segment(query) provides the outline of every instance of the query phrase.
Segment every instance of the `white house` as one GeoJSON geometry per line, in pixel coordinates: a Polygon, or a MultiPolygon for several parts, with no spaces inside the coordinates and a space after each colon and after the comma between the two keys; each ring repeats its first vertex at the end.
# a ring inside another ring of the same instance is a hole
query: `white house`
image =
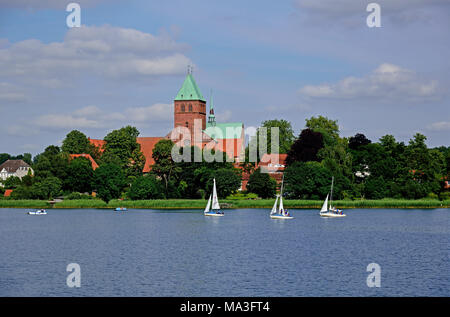
{"type": "Polygon", "coordinates": [[[12,176],[15,176],[21,178],[24,176],[28,175],[29,170],[32,176],[35,173],[32,169],[29,164],[28,164],[22,160],[8,160],[1,164],[0,167],[0,181],[4,181],[8,178],[12,176]]]}

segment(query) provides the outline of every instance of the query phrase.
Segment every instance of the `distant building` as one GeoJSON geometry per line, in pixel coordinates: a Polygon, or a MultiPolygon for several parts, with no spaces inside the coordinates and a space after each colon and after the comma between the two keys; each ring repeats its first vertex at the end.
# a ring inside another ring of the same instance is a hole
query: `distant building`
{"type": "Polygon", "coordinates": [[[262,173],[267,173],[273,178],[277,181],[277,185],[281,185],[282,178],[286,165],[287,154],[267,154],[267,153],[263,155],[258,166],[261,170],[262,173]]]}
{"type": "Polygon", "coordinates": [[[4,181],[8,178],[12,176],[15,176],[21,178],[24,176],[28,175],[29,171],[33,176],[34,172],[32,169],[29,164],[28,164],[22,160],[8,160],[1,164],[0,167],[0,180],[4,181]]]}
{"type": "MultiPolygon", "coordinates": [[[[138,137],[136,140],[141,147],[141,151],[145,157],[146,161],[143,169],[143,173],[148,173],[155,162],[152,156],[154,147],[159,140],[164,139],[170,139],[178,145],[185,146],[195,145],[201,148],[214,148],[225,153],[236,162],[242,161],[245,154],[245,144],[244,127],[243,123],[216,123],[215,119],[213,102],[211,97],[209,104],[209,117],[206,116],[206,100],[202,95],[190,71],[186,77],[181,88],[174,100],[174,129],[163,137],[138,137]],[[189,135],[185,132],[188,131],[189,135]]],[[[97,139],[89,139],[90,143],[94,145],[102,152],[105,141],[97,139]]]]}

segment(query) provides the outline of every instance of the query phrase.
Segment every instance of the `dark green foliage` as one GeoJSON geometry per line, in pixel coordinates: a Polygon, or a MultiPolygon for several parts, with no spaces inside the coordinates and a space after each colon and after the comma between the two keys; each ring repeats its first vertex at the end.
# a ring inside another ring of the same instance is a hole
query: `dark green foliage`
{"type": "Polygon", "coordinates": [[[247,186],[247,191],[253,193],[257,194],[260,198],[270,198],[275,197],[276,192],[276,188],[277,182],[271,177],[270,177],[268,173],[261,173],[261,170],[258,168],[255,172],[250,175],[249,180],[247,186]]]}
{"type": "Polygon", "coordinates": [[[110,163],[102,165],[94,171],[94,175],[92,185],[93,188],[96,192],[98,197],[107,202],[112,199],[119,198],[123,189],[126,185],[126,179],[124,173],[120,167],[120,166],[110,163]]]}
{"type": "Polygon", "coordinates": [[[11,195],[12,199],[35,199],[46,200],[54,198],[61,194],[62,183],[60,179],[54,176],[50,176],[46,178],[41,178],[34,180],[32,185],[30,186],[23,184],[19,186],[15,189],[11,195]]]}
{"type": "Polygon", "coordinates": [[[288,153],[286,161],[287,165],[293,164],[295,162],[320,161],[317,155],[320,149],[322,149],[324,145],[323,140],[323,135],[319,132],[315,132],[310,129],[303,129],[299,137],[293,144],[291,148],[288,153]]]}
{"type": "Polygon", "coordinates": [[[265,130],[267,131],[266,135],[258,133],[258,144],[264,142],[266,146],[267,153],[272,153],[272,143],[272,139],[276,136],[272,136],[272,128],[278,128],[279,138],[278,145],[280,150],[273,152],[274,153],[286,154],[290,149],[295,139],[294,133],[290,122],[282,119],[280,120],[274,119],[276,120],[267,120],[262,123],[262,127],[267,129],[265,130]]]}
{"type": "MultiPolygon", "coordinates": [[[[284,193],[288,198],[295,199],[312,199],[310,200],[324,199],[327,194],[330,190],[331,182],[331,173],[318,162],[295,162],[286,168],[284,182],[285,186],[284,193]]],[[[335,190],[337,198],[339,195],[339,190],[335,190]]]]}
{"type": "Polygon", "coordinates": [[[92,186],[93,174],[94,174],[90,160],[83,157],[79,157],[70,161],[67,171],[67,176],[64,180],[64,189],[73,192],[91,192],[92,186]]]}
{"type": "Polygon", "coordinates": [[[18,187],[22,182],[20,178],[15,176],[11,176],[6,179],[3,184],[5,189],[14,189],[18,187]]]}
{"type": "Polygon", "coordinates": [[[148,176],[143,176],[136,178],[132,184],[130,189],[128,192],[128,197],[133,200],[156,199],[161,199],[165,198],[164,192],[164,188],[160,181],[156,179],[155,175],[146,175],[148,176]]]}
{"type": "Polygon", "coordinates": [[[0,153],[0,164],[1,164],[8,160],[20,160],[20,159],[27,163],[31,165],[32,163],[32,155],[29,153],[25,153],[22,155],[13,156],[7,153],[0,153]]]}
{"type": "Polygon", "coordinates": [[[90,143],[86,135],[81,132],[77,130],[72,130],[74,131],[69,132],[66,137],[63,141],[62,146],[61,148],[63,152],[66,152],[72,154],[76,154],[89,153],[90,147],[89,148],[90,143]]]}
{"type": "MultiPolygon", "coordinates": [[[[240,170],[234,169],[225,168],[221,168],[213,172],[213,176],[216,180],[217,193],[220,198],[225,198],[239,189],[241,185],[241,179],[240,170]]],[[[207,198],[212,193],[213,185],[213,179],[209,179],[206,186],[207,190],[207,198]]]]}
{"type": "Polygon", "coordinates": [[[73,192],[68,195],[64,196],[64,200],[88,200],[93,199],[95,198],[90,195],[84,194],[77,192],[73,192]]]}
{"type": "Polygon", "coordinates": [[[367,139],[365,135],[359,133],[349,139],[349,148],[353,150],[357,150],[360,146],[364,146],[370,144],[371,142],[371,140],[367,139]]]}
{"type": "Polygon", "coordinates": [[[145,158],[141,151],[140,146],[135,139],[139,136],[139,131],[135,127],[127,126],[118,130],[114,130],[107,135],[104,139],[105,143],[105,150],[101,158],[101,163],[109,163],[118,165],[124,172],[126,176],[140,176],[144,167],[145,162],[145,158]]]}

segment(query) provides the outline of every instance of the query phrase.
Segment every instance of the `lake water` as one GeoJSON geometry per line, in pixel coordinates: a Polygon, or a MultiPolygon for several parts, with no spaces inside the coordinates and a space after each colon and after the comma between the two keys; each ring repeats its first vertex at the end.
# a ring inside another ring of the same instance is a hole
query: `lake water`
{"type": "Polygon", "coordinates": [[[204,217],[201,210],[166,211],[148,210],[130,210],[122,214],[111,210],[50,210],[47,216],[28,216],[25,209],[0,209],[0,296],[249,296],[450,296],[450,209],[421,210],[379,209],[366,210],[360,209],[346,210],[347,217],[339,219],[325,219],[318,217],[318,210],[291,210],[294,220],[271,220],[268,215],[269,210],[261,209],[225,210],[225,217],[204,217]],[[66,268],[69,263],[79,263],[81,270],[81,288],[69,288],[66,284],[67,273],[66,268]],[[366,281],[369,274],[366,270],[369,263],[378,263],[381,269],[381,287],[368,288],[366,281]]]}

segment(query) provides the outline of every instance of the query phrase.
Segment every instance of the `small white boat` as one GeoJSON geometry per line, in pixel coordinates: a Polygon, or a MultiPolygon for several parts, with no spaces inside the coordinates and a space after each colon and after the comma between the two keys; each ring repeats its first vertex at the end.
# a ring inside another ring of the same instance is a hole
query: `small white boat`
{"type": "Polygon", "coordinates": [[[216,188],[216,183],[214,178],[213,183],[213,192],[210,196],[206,208],[205,206],[204,215],[207,216],[219,217],[224,216],[224,212],[220,210],[220,206],[218,200],[216,188]]]}
{"type": "Polygon", "coordinates": [[[270,213],[270,218],[273,219],[292,219],[295,218],[291,216],[287,209],[284,209],[283,204],[283,200],[282,195],[284,179],[284,174],[283,177],[280,194],[276,196],[276,199],[272,209],[270,213]],[[278,199],[280,199],[280,204],[278,210],[277,207],[278,199]]]}
{"type": "Polygon", "coordinates": [[[115,211],[127,211],[127,208],[123,207],[119,207],[115,208],[115,211]]]}
{"type": "Polygon", "coordinates": [[[28,214],[31,215],[47,215],[47,211],[44,209],[40,209],[42,210],[33,211],[29,211],[28,214]]]}
{"type": "Polygon", "coordinates": [[[321,209],[319,213],[321,217],[336,218],[344,217],[346,216],[343,212],[343,211],[332,206],[332,196],[333,190],[334,178],[333,176],[332,181],[330,199],[330,203],[328,207],[328,200],[329,196],[328,193],[321,209]]]}

